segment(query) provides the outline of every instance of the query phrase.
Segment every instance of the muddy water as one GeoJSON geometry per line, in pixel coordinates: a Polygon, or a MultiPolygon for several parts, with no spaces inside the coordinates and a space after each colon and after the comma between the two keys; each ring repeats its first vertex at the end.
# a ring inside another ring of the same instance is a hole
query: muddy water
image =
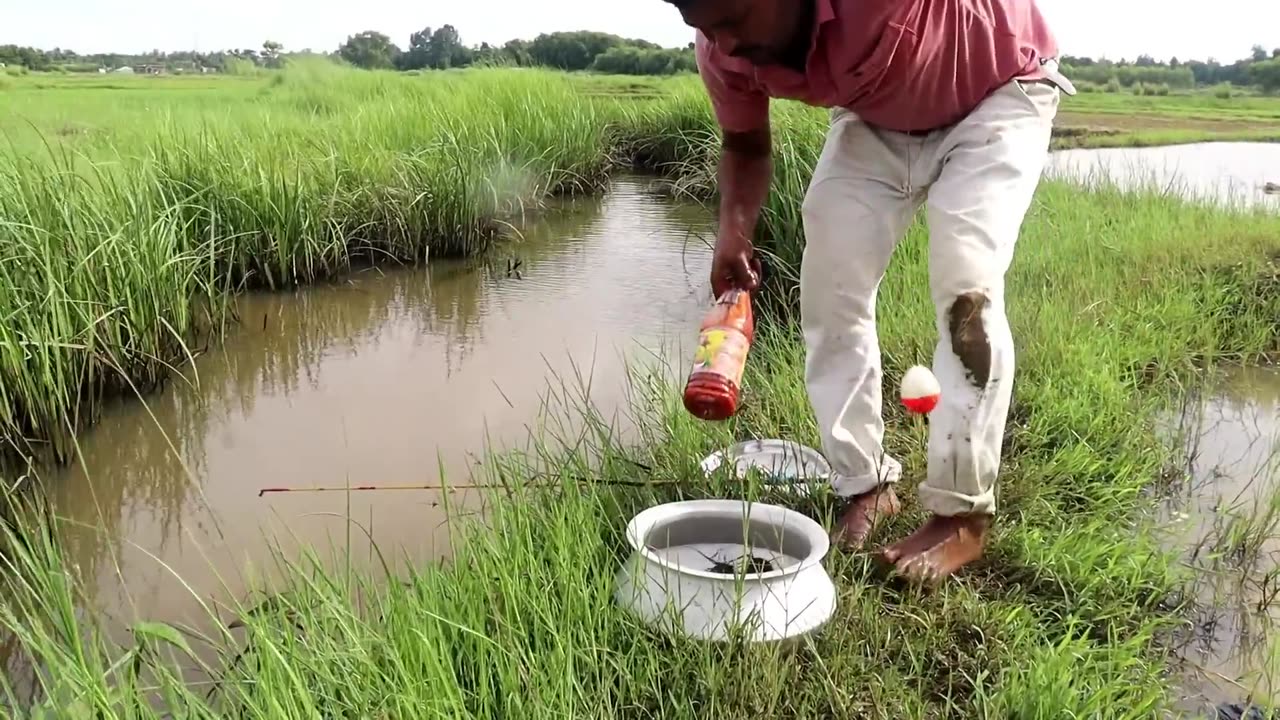
{"type": "MultiPolygon", "coordinates": [[[[1195,574],[1193,627],[1177,639],[1174,647],[1183,667],[1179,683],[1186,695],[1179,708],[1192,717],[1215,717],[1214,707],[1268,698],[1280,701],[1280,583],[1280,369],[1254,369],[1235,371],[1210,390],[1188,400],[1186,409],[1166,423],[1171,435],[1187,438],[1184,480],[1160,508],[1171,546],[1184,554],[1186,566],[1195,574]]],[[[1054,152],[1046,176],[1087,182],[1107,179],[1125,188],[1150,187],[1195,201],[1241,208],[1280,210],[1280,196],[1264,192],[1266,182],[1280,183],[1280,143],[1217,142],[1146,148],[1082,149],[1054,152]]]]}
{"type": "MultiPolygon", "coordinates": [[[[339,284],[283,294],[245,296],[238,304],[244,324],[196,361],[190,382],[176,382],[161,394],[117,403],[81,441],[80,463],[50,479],[67,557],[88,581],[88,604],[125,643],[124,627],[135,617],[200,626],[209,619],[202,602],[217,606],[243,599],[256,573],[273,574],[273,544],[290,556],[303,546],[349,548],[356,563],[372,564],[370,540],[342,519],[361,521],[393,566],[431,561],[448,553],[445,495],[438,491],[381,491],[348,495],[311,493],[257,495],[262,487],[466,483],[474,459],[489,443],[517,445],[541,414],[550,383],[567,382],[609,418],[622,409],[624,351],[636,358],[691,339],[704,306],[711,218],[703,209],[677,205],[646,195],[642,180],[621,179],[606,198],[568,202],[525,229],[524,240],[483,263],[434,263],[424,270],[366,270],[339,284]]],[[[1216,506],[1219,497],[1234,501],[1275,497],[1275,464],[1267,481],[1265,437],[1280,434],[1280,372],[1241,375],[1182,418],[1195,421],[1196,456],[1187,464],[1191,481],[1165,509],[1187,548],[1210,546],[1229,514],[1216,506]]],[[[1247,579],[1203,586],[1204,626],[1181,652],[1198,669],[1187,684],[1196,700],[1234,701],[1244,696],[1237,683],[1253,683],[1271,667],[1252,606],[1280,584],[1279,522],[1241,568],[1241,562],[1204,577],[1247,579]]],[[[1280,145],[1219,143],[1167,148],[1056,152],[1050,173],[1143,167],[1131,180],[1180,178],[1197,195],[1221,198],[1243,188],[1255,192],[1280,169],[1280,145]]],[[[464,511],[475,508],[475,496],[457,492],[447,500],[464,511]]],[[[1204,563],[1208,552],[1188,552],[1189,562],[1204,563]]]]}
{"type": "Polygon", "coordinates": [[[1071,149],[1052,153],[1046,176],[1090,180],[1106,177],[1123,187],[1150,186],[1197,200],[1237,206],[1257,206],[1280,209],[1280,195],[1268,195],[1263,188],[1267,182],[1280,183],[1280,144],[1244,142],[1213,142],[1145,148],[1071,149]]]}
{"type": "MultiPolygon", "coordinates": [[[[371,563],[371,544],[343,516],[362,522],[392,564],[429,561],[448,551],[443,494],[436,491],[354,492],[348,509],[346,492],[257,495],[262,487],[465,483],[476,456],[488,446],[521,447],[550,392],[562,382],[611,420],[624,400],[625,357],[638,361],[694,340],[707,297],[711,216],[700,208],[672,204],[647,194],[642,179],[622,179],[604,198],[566,202],[524,230],[524,238],[483,263],[435,263],[423,270],[367,270],[337,285],[311,287],[295,293],[248,295],[238,303],[243,325],[197,360],[192,384],[176,383],[160,394],[116,404],[81,441],[81,464],[50,480],[69,558],[89,580],[89,603],[122,626],[134,617],[202,626],[208,616],[199,603],[241,601],[253,576],[272,577],[273,546],[288,556],[305,544],[325,553],[350,547],[357,563],[371,563]]],[[[450,501],[473,509],[475,498],[457,493],[450,501]]]]}
{"type": "Polygon", "coordinates": [[[1195,712],[1217,703],[1240,703],[1247,697],[1280,699],[1280,597],[1280,368],[1248,368],[1235,370],[1199,396],[1188,397],[1184,410],[1166,422],[1171,437],[1184,443],[1185,466],[1161,506],[1170,544],[1181,550],[1187,564],[1195,573],[1193,626],[1174,643],[1184,665],[1185,709],[1195,712]]]}

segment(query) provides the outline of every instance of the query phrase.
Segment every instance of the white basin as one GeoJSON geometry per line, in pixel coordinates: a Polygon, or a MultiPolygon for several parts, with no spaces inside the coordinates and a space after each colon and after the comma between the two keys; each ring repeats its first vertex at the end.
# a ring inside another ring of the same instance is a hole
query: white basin
{"type": "Polygon", "coordinates": [[[633,551],[618,573],[614,599],[651,626],[702,640],[723,640],[735,633],[752,641],[785,640],[814,631],[828,621],[836,608],[836,589],[822,563],[829,550],[829,536],[818,523],[799,513],[776,505],[717,499],[678,502],[655,506],[636,515],[627,526],[627,539],[633,551]],[[749,553],[752,557],[769,562],[769,566],[734,570],[726,566],[749,553]]]}

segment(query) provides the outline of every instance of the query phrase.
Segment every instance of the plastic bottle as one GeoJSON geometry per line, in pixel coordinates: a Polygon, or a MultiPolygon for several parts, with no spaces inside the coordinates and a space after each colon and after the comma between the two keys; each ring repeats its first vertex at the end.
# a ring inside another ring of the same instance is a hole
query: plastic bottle
{"type": "Polygon", "coordinates": [[[732,289],[720,296],[704,318],[701,327],[699,342],[683,396],[684,407],[694,416],[703,420],[717,421],[729,418],[737,411],[740,388],[748,352],[754,336],[754,323],[750,295],[747,291],[732,289]]]}

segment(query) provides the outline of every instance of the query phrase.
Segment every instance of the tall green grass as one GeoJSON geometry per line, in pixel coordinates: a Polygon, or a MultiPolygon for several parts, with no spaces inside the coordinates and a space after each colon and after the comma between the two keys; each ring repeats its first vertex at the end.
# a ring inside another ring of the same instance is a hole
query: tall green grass
{"type": "MultiPolygon", "coordinates": [[[[211,619],[201,632],[140,621],[128,646],[110,643],[103,619],[78,615],[76,582],[38,517],[9,537],[7,602],[0,604],[0,622],[37,669],[35,695],[49,712],[72,706],[102,717],[593,717],[1150,718],[1171,707],[1177,692],[1158,639],[1180,622],[1173,603],[1187,576],[1138,519],[1142,492],[1168,462],[1152,430],[1162,396],[1199,360],[1251,356],[1273,345],[1276,336],[1259,333],[1280,311],[1276,287],[1255,282],[1276,239],[1275,218],[1240,218],[1101,188],[1092,193],[1054,185],[1041,193],[1011,285],[1015,332],[1024,357],[1001,492],[1000,524],[989,556],[937,593],[923,593],[889,582],[865,556],[835,554],[827,561],[840,589],[839,612],[822,634],[796,648],[697,644],[657,635],[612,606],[614,574],[628,551],[621,531],[629,515],[657,501],[690,497],[740,497],[790,503],[757,487],[701,477],[697,460],[736,436],[783,436],[817,442],[803,385],[803,348],[794,327],[769,323],[752,351],[741,414],[726,425],[707,425],[687,416],[674,389],[658,376],[637,375],[632,382],[636,434],[623,443],[601,417],[584,412],[571,439],[545,436],[525,453],[490,458],[477,480],[506,486],[490,495],[484,522],[459,522],[453,560],[396,577],[377,572],[348,574],[342,553],[277,559],[286,581],[211,619]],[[1115,221],[1121,208],[1135,216],[1109,234],[1087,231],[1115,221]]],[[[887,281],[883,330],[891,377],[932,348],[923,236],[914,227],[887,281]]],[[[890,404],[889,443],[914,478],[924,469],[923,436],[890,404]]],[[[879,542],[908,531],[921,515],[910,482],[903,489],[909,511],[874,538],[879,542]]],[[[831,498],[820,496],[799,506],[826,524],[832,518],[831,498]]],[[[559,388],[560,408],[578,408],[579,391],[559,388]]],[[[19,688],[14,678],[10,702],[25,703],[19,688]]]]}
{"type": "MultiPolygon", "coordinates": [[[[1172,605],[1185,578],[1180,566],[1140,525],[1141,495],[1168,460],[1151,424],[1164,396],[1202,364],[1277,352],[1279,218],[1197,208],[1163,195],[1046,183],[1033,205],[1009,282],[1010,311],[1020,358],[996,534],[989,556],[935,594],[889,584],[864,555],[834,555],[828,565],[840,588],[840,611],[823,634],[797,648],[699,645],[655,635],[612,606],[613,575],[626,552],[621,529],[630,513],[658,500],[696,496],[764,497],[756,487],[701,479],[697,460],[735,436],[780,436],[817,443],[803,385],[803,347],[793,324],[769,322],[752,352],[741,414],[726,425],[703,425],[684,413],[674,389],[653,376],[635,378],[638,436],[623,444],[601,419],[587,416],[572,449],[548,439],[525,455],[489,458],[487,477],[508,487],[492,494],[484,524],[461,522],[454,560],[397,578],[345,572],[334,558],[281,558],[287,583],[264,602],[253,598],[200,633],[142,622],[126,647],[109,641],[104,620],[79,613],[76,575],[69,573],[45,518],[30,513],[8,531],[0,625],[37,674],[6,683],[11,706],[27,707],[29,687],[48,718],[72,708],[96,717],[840,717],[1147,718],[1168,707],[1175,691],[1157,639],[1180,620],[1172,605]]],[[[80,192],[103,219],[41,195],[54,177],[74,187],[83,173],[8,173],[6,183],[32,185],[3,215],[41,220],[9,223],[0,248],[27,248],[5,262],[4,312],[44,356],[15,351],[2,369],[25,382],[16,399],[43,404],[13,422],[58,418],[79,401],[84,379],[127,358],[157,368],[155,358],[172,358],[197,317],[188,302],[252,283],[285,284],[343,267],[356,247],[398,255],[411,235],[401,227],[440,229],[392,202],[410,197],[407,189],[453,188],[451,239],[515,200],[602,178],[610,163],[631,161],[668,171],[682,191],[708,198],[715,140],[705,100],[690,90],[653,102],[615,105],[571,97],[553,76],[485,70],[438,91],[381,75],[334,77],[335,98],[307,84],[271,86],[293,108],[239,124],[225,117],[198,132],[166,125],[165,143],[126,168],[97,174],[80,192]],[[417,98],[437,97],[439,118],[419,125],[406,108],[392,124],[370,116],[384,104],[430,112],[417,98]],[[374,229],[341,247],[334,229],[358,218],[374,229]],[[136,268],[97,265],[125,256],[172,280],[157,284],[136,268]],[[114,199],[132,172],[145,181],[136,197],[114,199]],[[494,182],[495,165],[537,182],[494,182]],[[425,152],[453,144],[452,166],[425,152]],[[489,194],[473,188],[534,188],[489,194]],[[473,114],[448,119],[445,106],[473,114]]],[[[778,109],[778,175],[759,240],[770,256],[773,318],[785,318],[794,305],[794,270],[802,251],[798,215],[807,173],[822,141],[823,114],[784,104],[778,109]]],[[[888,378],[927,358],[936,340],[928,292],[924,227],[917,222],[900,248],[880,295],[882,339],[888,378]]],[[[889,405],[889,443],[913,478],[924,472],[923,436],[889,405]]],[[[921,519],[911,482],[903,484],[908,511],[873,540],[900,536],[921,519]]],[[[828,523],[830,499],[819,497],[803,508],[828,523]]]]}
{"type": "Polygon", "coordinates": [[[492,245],[507,225],[551,194],[599,190],[613,165],[614,115],[598,104],[580,101],[569,80],[554,73],[498,70],[416,79],[391,74],[357,73],[314,62],[284,72],[225,110],[203,103],[135,117],[113,144],[79,147],[52,139],[46,144],[15,147],[0,157],[0,430],[0,448],[21,456],[46,447],[65,458],[69,433],[95,418],[101,394],[151,384],[188,355],[187,344],[224,320],[227,294],[246,287],[280,288],[343,272],[360,259],[415,261],[427,257],[478,254],[492,245]]]}

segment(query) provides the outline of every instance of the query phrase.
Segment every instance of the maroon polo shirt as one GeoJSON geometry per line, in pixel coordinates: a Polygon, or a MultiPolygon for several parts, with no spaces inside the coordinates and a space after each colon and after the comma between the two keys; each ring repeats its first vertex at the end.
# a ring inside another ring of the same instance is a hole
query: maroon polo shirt
{"type": "Polygon", "coordinates": [[[729,132],[761,128],[768,120],[769,98],[790,99],[821,107],[844,107],[872,125],[905,132],[935,129],[958,122],[995,89],[1013,79],[1039,79],[1041,59],[1057,57],[1057,43],[1034,0],[810,0],[817,3],[816,22],[804,73],[780,66],[754,66],[744,59],[728,57],[699,31],[695,40],[697,64],[720,125],[729,132]]]}

